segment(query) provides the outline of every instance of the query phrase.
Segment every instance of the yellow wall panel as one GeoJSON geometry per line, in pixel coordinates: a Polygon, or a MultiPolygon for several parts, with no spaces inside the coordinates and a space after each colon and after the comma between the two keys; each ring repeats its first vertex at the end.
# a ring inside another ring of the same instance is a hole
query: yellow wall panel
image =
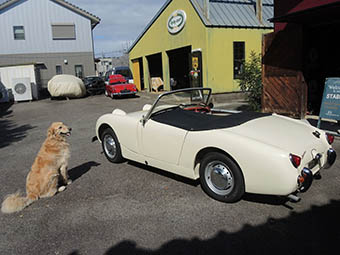
{"type": "Polygon", "coordinates": [[[239,91],[238,80],[233,80],[233,41],[245,41],[245,53],[247,58],[252,50],[259,53],[261,52],[262,44],[262,34],[273,31],[270,29],[263,29],[212,27],[206,27],[203,23],[196,11],[189,1],[177,0],[170,1],[170,3],[140,39],[130,52],[129,58],[131,62],[138,58],[143,57],[143,61],[145,88],[149,88],[149,80],[150,80],[146,57],[153,54],[162,53],[162,64],[164,84],[164,90],[170,90],[169,81],[169,60],[167,56],[167,51],[184,47],[191,46],[191,50],[201,49],[202,53],[202,63],[203,69],[202,74],[204,87],[209,87],[213,89],[213,93],[230,92],[239,91]],[[174,35],[169,33],[167,27],[167,22],[170,15],[177,10],[181,10],[185,11],[187,17],[185,26],[181,31],[174,35]]]}

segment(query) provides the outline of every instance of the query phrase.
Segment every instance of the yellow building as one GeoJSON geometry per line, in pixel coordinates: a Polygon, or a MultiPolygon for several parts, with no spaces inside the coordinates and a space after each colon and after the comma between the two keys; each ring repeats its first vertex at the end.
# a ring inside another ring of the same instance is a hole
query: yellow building
{"type": "Polygon", "coordinates": [[[190,87],[211,87],[214,93],[239,91],[238,78],[243,66],[244,60],[249,56],[251,51],[261,53],[262,43],[262,37],[264,33],[272,32],[273,26],[268,19],[273,17],[273,0],[168,0],[129,49],[129,55],[130,65],[135,83],[140,90],[146,89],[150,92],[153,87],[156,91],[158,86],[153,86],[160,80],[164,83],[163,90],[169,90],[190,87]]]}

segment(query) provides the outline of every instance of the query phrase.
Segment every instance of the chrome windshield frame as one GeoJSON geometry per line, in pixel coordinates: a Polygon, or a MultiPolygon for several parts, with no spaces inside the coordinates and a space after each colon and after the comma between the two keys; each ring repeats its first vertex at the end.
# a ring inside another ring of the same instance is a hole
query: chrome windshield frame
{"type": "Polygon", "coordinates": [[[209,92],[205,102],[207,105],[209,101],[211,96],[212,90],[211,88],[184,88],[186,89],[182,89],[165,92],[158,96],[158,97],[155,101],[146,115],[142,118],[141,122],[142,122],[144,126],[145,124],[151,116],[153,112],[153,111],[160,100],[162,98],[169,95],[179,93],[194,91],[207,91],[209,92]]]}

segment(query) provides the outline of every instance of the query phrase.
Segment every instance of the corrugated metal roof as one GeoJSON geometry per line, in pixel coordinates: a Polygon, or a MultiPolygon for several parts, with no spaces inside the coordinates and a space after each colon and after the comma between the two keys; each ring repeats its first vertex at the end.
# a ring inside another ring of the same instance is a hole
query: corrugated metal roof
{"type": "MultiPolygon", "coordinates": [[[[213,27],[254,28],[273,29],[274,25],[267,20],[274,16],[274,7],[273,0],[262,0],[262,22],[259,21],[256,16],[256,0],[209,0],[209,14],[207,18],[205,7],[205,0],[186,0],[190,1],[205,26],[213,27]]],[[[161,8],[130,47],[128,51],[130,52],[147,31],[172,1],[173,0],[167,0],[161,8]]]]}
{"type": "MultiPolygon", "coordinates": [[[[100,22],[100,18],[90,13],[85,10],[78,7],[64,0],[50,0],[62,5],[63,6],[72,10],[79,14],[84,16],[90,19],[91,20],[92,28],[93,28],[100,22]]],[[[0,4],[0,10],[4,9],[8,7],[9,7],[17,2],[21,1],[19,0],[8,0],[0,4]]]]}
{"type": "Polygon", "coordinates": [[[190,0],[195,8],[197,12],[206,26],[229,27],[257,28],[273,28],[273,24],[268,21],[268,19],[272,18],[274,9],[273,0],[262,0],[262,22],[259,21],[256,16],[256,0],[209,0],[209,15],[206,15],[204,0],[190,0]]]}

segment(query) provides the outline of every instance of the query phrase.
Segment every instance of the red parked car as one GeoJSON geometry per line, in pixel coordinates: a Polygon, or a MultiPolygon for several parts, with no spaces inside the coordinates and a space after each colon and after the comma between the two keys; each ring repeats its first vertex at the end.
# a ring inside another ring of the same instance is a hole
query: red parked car
{"type": "Polygon", "coordinates": [[[127,81],[122,75],[118,74],[116,75],[111,75],[109,78],[109,84],[105,86],[105,95],[110,97],[113,98],[116,96],[130,95],[134,95],[137,93],[137,89],[135,84],[129,83],[127,81]]]}

